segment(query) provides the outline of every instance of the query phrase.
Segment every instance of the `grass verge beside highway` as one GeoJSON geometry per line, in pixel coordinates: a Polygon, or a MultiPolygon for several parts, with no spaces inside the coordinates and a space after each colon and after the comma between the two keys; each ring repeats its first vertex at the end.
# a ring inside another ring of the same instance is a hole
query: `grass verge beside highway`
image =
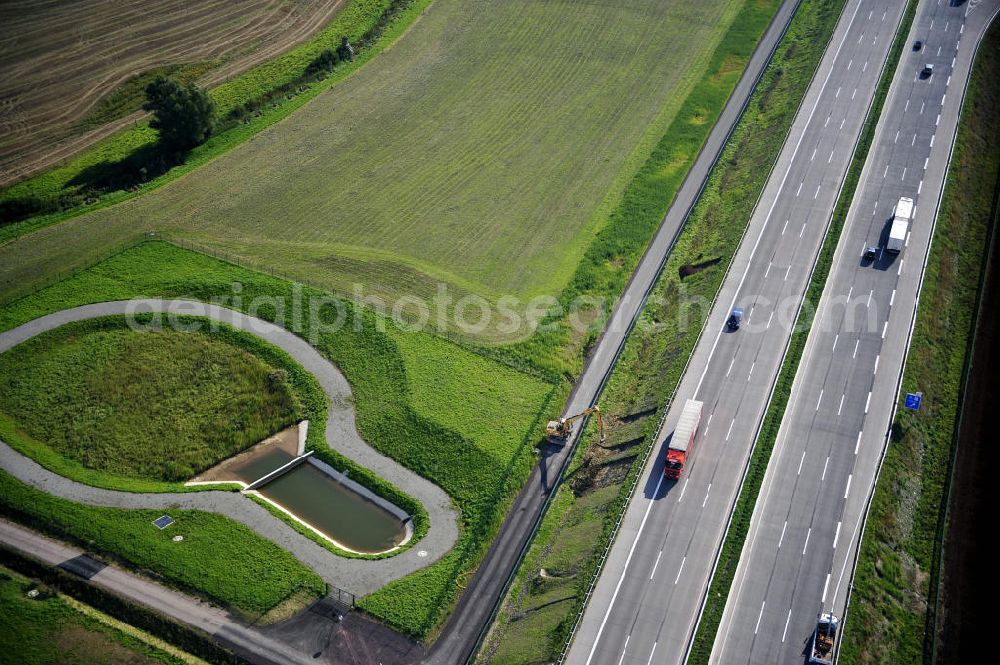
{"type": "MultiPolygon", "coordinates": [[[[689,660],[692,665],[700,665],[708,662],[746,537],[756,501],[769,461],[815,312],[812,307],[803,307],[798,316],[761,428],[721,551],[717,567],[711,582],[694,640],[689,660]]],[[[818,303],[827,279],[848,211],[873,139],[876,126],[916,11],[917,0],[910,0],[903,16],[872,102],[871,109],[863,127],[822,247],[815,263],[811,280],[805,295],[805,303],[818,303]]]]}
{"type": "MultiPolygon", "coordinates": [[[[440,561],[359,601],[362,607],[395,628],[420,638],[429,634],[445,614],[460,590],[454,581],[477,566],[515,493],[519,490],[534,463],[531,447],[540,438],[544,419],[556,410],[557,387],[552,383],[426,333],[404,333],[391,322],[318,291],[191,252],[163,242],[148,242],[127,250],[0,310],[0,330],[8,329],[42,315],[81,304],[138,297],[185,297],[222,303],[266,319],[280,319],[308,340],[315,333],[314,346],[340,369],[351,384],[358,431],[370,445],[439,485],[450,495],[461,514],[461,538],[453,551],[440,561]],[[320,324],[333,328],[339,301],[347,319],[335,330],[319,331],[320,324]],[[297,301],[305,309],[297,327],[292,310],[297,301]],[[422,386],[413,381],[432,382],[434,389],[418,396],[422,386]],[[315,317],[310,315],[311,303],[317,304],[315,317]]],[[[299,395],[311,423],[308,445],[335,468],[349,468],[351,477],[415,515],[416,537],[426,534],[426,512],[407,495],[330,449],[322,436],[327,406],[321,395],[306,400],[299,395]]]]}
{"type": "Polygon", "coordinates": [[[847,664],[912,664],[929,662],[934,629],[932,608],[940,580],[940,540],[946,531],[945,505],[965,374],[975,328],[975,315],[1000,189],[1000,77],[1000,24],[995,23],[984,37],[971,76],[923,284],[912,343],[903,376],[902,392],[924,392],[921,411],[899,410],[872,502],[858,560],[839,662],[847,664]]]}
{"type": "Polygon", "coordinates": [[[636,478],[658,422],[680,378],[708,314],[707,304],[715,298],[754,208],[836,24],[843,2],[803,1],[712,173],[616,366],[601,399],[608,426],[607,442],[602,446],[592,430],[582,445],[504,602],[503,608],[480,654],[478,663],[509,664],[557,659],[575,623],[585,597],[636,478]]]}

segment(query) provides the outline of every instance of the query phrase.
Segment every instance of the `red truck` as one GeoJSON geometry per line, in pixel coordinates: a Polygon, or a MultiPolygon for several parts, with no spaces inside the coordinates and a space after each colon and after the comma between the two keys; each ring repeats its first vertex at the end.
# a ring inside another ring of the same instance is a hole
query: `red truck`
{"type": "Polygon", "coordinates": [[[702,402],[688,399],[685,404],[672,437],[666,454],[664,470],[665,477],[675,480],[679,478],[683,470],[687,454],[692,447],[699,427],[702,414],[702,402]]]}

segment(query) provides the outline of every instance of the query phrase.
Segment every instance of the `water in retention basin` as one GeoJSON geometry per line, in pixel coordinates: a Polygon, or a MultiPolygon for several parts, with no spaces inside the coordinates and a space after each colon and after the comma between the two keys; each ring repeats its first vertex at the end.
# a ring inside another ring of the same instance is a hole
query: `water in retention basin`
{"type": "Polygon", "coordinates": [[[307,461],[259,488],[261,494],[290,511],[301,519],[348,548],[357,552],[374,553],[392,549],[405,538],[405,527],[398,517],[351,490],[323,471],[307,461]]]}
{"type": "Polygon", "coordinates": [[[229,471],[241,480],[249,484],[261,478],[293,460],[295,456],[276,446],[263,450],[258,454],[248,457],[231,467],[229,471]]]}
{"type": "Polygon", "coordinates": [[[202,482],[223,482],[235,480],[250,484],[289,462],[296,457],[298,443],[298,429],[296,424],[244,451],[225,460],[193,479],[202,482]]]}

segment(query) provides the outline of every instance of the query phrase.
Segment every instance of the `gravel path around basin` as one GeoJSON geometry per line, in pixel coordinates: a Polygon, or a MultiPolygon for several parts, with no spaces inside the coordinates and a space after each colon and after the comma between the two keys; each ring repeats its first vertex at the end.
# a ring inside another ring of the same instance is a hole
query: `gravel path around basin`
{"type": "Polygon", "coordinates": [[[243,524],[287,550],[331,584],[360,596],[366,595],[441,558],[454,546],[458,536],[457,514],[445,492],[434,484],[371,448],[357,433],[349,383],[337,368],[303,339],[276,325],[221,306],[185,300],[137,299],[93,304],[67,309],[39,318],[0,334],[0,354],[26,340],[67,323],[105,316],[135,313],[163,313],[210,318],[254,334],[281,348],[317,378],[330,402],[325,439],[328,445],[417,499],[428,513],[430,525],[427,535],[413,547],[397,556],[380,560],[347,559],[337,556],[297,532],[246,496],[232,492],[212,491],[193,493],[134,493],[96,488],[66,478],[50,471],[0,441],[0,467],[23,482],[58,497],[93,506],[166,509],[174,507],[207,511],[225,515],[243,524]]]}

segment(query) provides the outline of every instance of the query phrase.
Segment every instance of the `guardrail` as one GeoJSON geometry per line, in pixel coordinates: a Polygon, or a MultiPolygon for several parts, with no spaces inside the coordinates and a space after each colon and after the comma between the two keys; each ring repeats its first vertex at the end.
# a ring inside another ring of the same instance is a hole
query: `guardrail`
{"type": "MultiPolygon", "coordinates": [[[[728,518],[724,537],[718,548],[713,565],[709,585],[704,594],[696,623],[689,638],[685,658],[685,663],[689,660],[694,644],[698,629],[702,620],[712,582],[717,574],[718,566],[732,522],[734,512],[740,498],[760,437],[764,422],[769,414],[766,408],[757,426],[754,436],[754,442],[744,470],[740,485],[740,491],[733,503],[733,509],[728,518]]],[[[816,251],[806,284],[806,294],[809,289],[815,276],[816,267],[826,244],[836,212],[848,178],[852,164],[864,133],[864,128],[870,118],[877,95],[877,89],[869,102],[861,130],[856,137],[851,152],[851,158],[845,176],[838,189],[837,195],[834,200],[835,204],[826,223],[823,239],[816,251]]],[[[793,331],[786,340],[778,373],[776,374],[771,386],[767,402],[768,406],[773,399],[776,388],[784,367],[794,334],[794,326],[793,331]]],[[[798,307],[794,321],[796,328],[799,324],[805,299],[803,298],[798,307]]],[[[881,65],[883,76],[886,65],[892,53],[891,47],[881,65]]],[[[849,3],[845,2],[841,17],[837,17],[839,22],[843,15],[848,9],[849,3]]],[[[789,399],[796,386],[794,379],[789,389],[789,399]]],[[[905,14],[905,10],[896,26],[897,33],[905,14]]],[[[767,479],[767,472],[761,480],[762,488],[767,479]]],[[[779,429],[775,436],[775,443],[781,433],[779,424],[779,429]]],[[[816,71],[810,81],[810,87],[815,79],[816,71]]],[[[752,525],[752,514],[751,521],[748,525],[748,532],[752,525]]],[[[800,357],[805,354],[805,346],[801,353],[800,357]]],[[[814,315],[814,320],[819,314],[818,310],[814,315]]],[[[831,265],[835,261],[836,255],[831,260],[831,265]]],[[[724,613],[720,620],[720,626],[724,618],[724,613]]],[[[741,547],[741,558],[743,551],[741,547]]],[[[809,343],[807,339],[806,346],[809,343]]],[[[718,625],[715,630],[718,631],[718,625]]]]}

